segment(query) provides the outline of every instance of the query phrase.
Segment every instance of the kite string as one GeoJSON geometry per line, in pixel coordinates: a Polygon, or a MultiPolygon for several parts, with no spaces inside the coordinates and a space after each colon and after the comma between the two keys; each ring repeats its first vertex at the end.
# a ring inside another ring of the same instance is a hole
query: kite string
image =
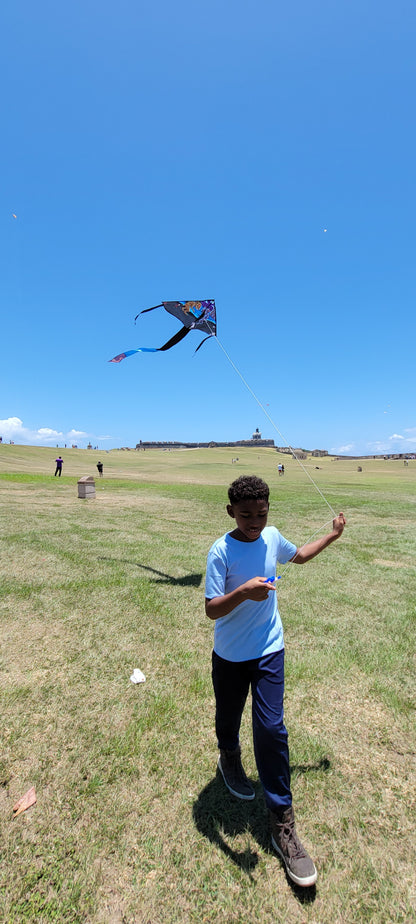
{"type": "MultiPolygon", "coordinates": [[[[323,529],[330,524],[332,524],[332,518],[318,528],[300,547],[301,548],[311,542],[314,537],[323,529]]],[[[286,570],[293,564],[293,560],[289,560],[285,566],[282,570],[280,575],[278,576],[278,580],[282,579],[286,570]]]]}
{"type": "Polygon", "coordinates": [[[321,497],[324,502],[331,511],[334,518],[336,513],[332,506],[326,498],[321,490],[299,458],[296,453],[269,414],[261,402],[243,376],[227,352],[216,334],[214,334],[216,340],[218,344],[234,370],[263,412],[275,430],[282,439],[284,443],[290,450],[292,454],[321,497]]]}

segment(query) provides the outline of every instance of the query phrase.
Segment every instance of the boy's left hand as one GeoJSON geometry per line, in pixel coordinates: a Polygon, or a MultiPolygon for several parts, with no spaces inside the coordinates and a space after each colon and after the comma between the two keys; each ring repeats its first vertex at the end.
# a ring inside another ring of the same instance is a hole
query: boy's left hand
{"type": "Polygon", "coordinates": [[[346,524],[346,520],[344,515],[341,511],[338,516],[334,518],[333,523],[333,531],[339,536],[341,535],[346,524]]]}

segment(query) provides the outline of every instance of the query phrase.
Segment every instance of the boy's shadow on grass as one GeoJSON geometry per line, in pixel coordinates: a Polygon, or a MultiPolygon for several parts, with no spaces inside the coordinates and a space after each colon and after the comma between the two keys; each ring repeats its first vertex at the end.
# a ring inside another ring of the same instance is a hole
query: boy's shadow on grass
{"type": "Polygon", "coordinates": [[[190,586],[199,587],[202,580],[202,573],[189,574],[179,578],[174,577],[149,566],[140,563],[136,561],[110,557],[112,556],[98,556],[99,560],[117,562],[134,565],[139,568],[146,570],[157,576],[154,580],[154,583],[160,583],[177,586],[190,586]]]}
{"type": "MultiPolygon", "coordinates": [[[[278,863],[283,864],[273,849],[271,843],[268,814],[264,799],[262,787],[259,781],[250,780],[255,792],[255,799],[251,801],[240,800],[232,796],[226,788],[218,767],[216,775],[201,792],[193,806],[193,818],[198,831],[221,850],[225,855],[252,879],[252,873],[259,861],[258,853],[248,846],[244,851],[235,851],[226,840],[245,833],[250,834],[264,852],[275,856],[278,863]]],[[[304,904],[312,903],[316,896],[316,887],[299,887],[286,875],[287,881],[299,901],[304,904]]],[[[326,757],[315,764],[292,766],[292,772],[300,774],[330,769],[330,762],[326,757]]]]}

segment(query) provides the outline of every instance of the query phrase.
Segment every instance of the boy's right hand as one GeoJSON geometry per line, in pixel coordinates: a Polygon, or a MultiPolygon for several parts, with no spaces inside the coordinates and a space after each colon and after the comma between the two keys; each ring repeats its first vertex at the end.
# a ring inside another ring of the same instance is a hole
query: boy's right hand
{"type": "Polygon", "coordinates": [[[275,591],[275,586],[267,578],[259,576],[251,579],[241,586],[241,590],[247,598],[258,602],[266,600],[269,592],[271,591],[275,591]]]}
{"type": "Polygon", "coordinates": [[[234,590],[224,595],[212,598],[206,598],[205,603],[205,608],[206,614],[210,619],[215,620],[227,615],[233,611],[236,607],[247,599],[259,602],[265,601],[270,591],[275,591],[275,587],[270,578],[258,576],[251,579],[238,587],[234,590]]]}

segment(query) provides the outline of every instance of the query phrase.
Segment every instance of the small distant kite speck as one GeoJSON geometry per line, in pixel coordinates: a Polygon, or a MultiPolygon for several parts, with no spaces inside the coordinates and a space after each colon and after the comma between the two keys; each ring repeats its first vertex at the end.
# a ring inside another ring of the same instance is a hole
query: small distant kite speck
{"type": "Polygon", "coordinates": [[[156,309],[162,307],[169,313],[178,318],[183,324],[182,328],[160,348],[148,347],[140,347],[136,349],[123,352],[112,358],[109,362],[118,363],[125,358],[139,352],[152,352],[167,351],[178,343],[192,330],[199,330],[208,334],[195,350],[196,353],[205,341],[216,334],[217,327],[216,322],[216,308],[214,299],[197,301],[167,301],[139,312],[135,319],[140,315],[156,309]]]}

